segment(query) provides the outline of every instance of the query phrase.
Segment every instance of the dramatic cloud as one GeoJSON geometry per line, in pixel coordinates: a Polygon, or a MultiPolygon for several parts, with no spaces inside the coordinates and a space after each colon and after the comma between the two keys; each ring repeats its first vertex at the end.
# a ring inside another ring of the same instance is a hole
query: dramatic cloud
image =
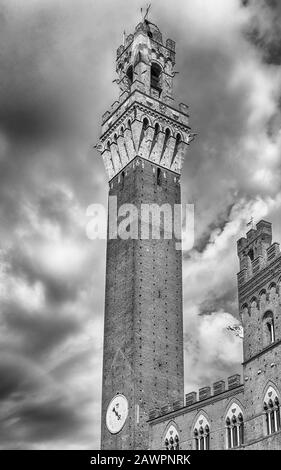
{"type": "MultiPolygon", "coordinates": [[[[88,205],[100,202],[106,205],[107,183],[101,158],[93,148],[99,136],[101,116],[116,98],[119,92],[113,83],[116,51],[122,40],[123,29],[130,33],[140,19],[139,9],[143,2],[123,0],[32,0],[26,1],[0,0],[0,232],[1,236],[0,257],[0,432],[2,448],[35,449],[52,448],[97,448],[99,444],[105,257],[105,242],[87,240],[86,231],[88,205]]],[[[184,254],[184,304],[186,393],[240,370],[242,355],[241,340],[225,328],[238,322],[236,283],[237,262],[236,241],[245,231],[247,222],[252,215],[256,221],[263,217],[274,223],[275,238],[280,239],[281,225],[279,214],[281,205],[280,170],[280,89],[281,82],[280,59],[280,5],[274,1],[202,0],[153,0],[152,19],[158,24],[164,36],[177,41],[177,67],[176,100],[190,105],[190,124],[198,135],[186,155],[182,178],[183,202],[195,203],[195,249],[184,254]]]]}

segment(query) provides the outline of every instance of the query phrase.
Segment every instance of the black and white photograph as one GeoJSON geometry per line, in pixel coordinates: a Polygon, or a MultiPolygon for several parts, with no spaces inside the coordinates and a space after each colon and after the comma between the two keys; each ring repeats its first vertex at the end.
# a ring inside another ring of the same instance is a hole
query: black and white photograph
{"type": "Polygon", "coordinates": [[[249,451],[281,451],[281,2],[277,0],[27,0],[0,0],[0,450],[22,455],[16,451],[87,451],[89,465],[109,464],[117,469],[128,464],[197,464],[201,455],[212,456],[213,449],[236,460],[249,451]],[[131,462],[127,455],[146,460],[131,462]]]}

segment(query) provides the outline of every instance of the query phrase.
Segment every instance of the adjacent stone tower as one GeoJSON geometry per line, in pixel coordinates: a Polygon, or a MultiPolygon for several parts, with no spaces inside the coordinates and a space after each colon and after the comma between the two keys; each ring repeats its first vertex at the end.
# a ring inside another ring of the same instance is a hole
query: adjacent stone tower
{"type": "Polygon", "coordinates": [[[280,435],[275,433],[281,429],[279,406],[279,391],[281,387],[281,378],[280,374],[281,364],[281,294],[280,290],[281,282],[281,259],[279,243],[272,243],[272,230],[271,223],[261,220],[256,226],[248,231],[245,238],[241,238],[237,243],[238,254],[240,262],[240,270],[238,277],[239,308],[244,331],[244,360],[243,364],[244,374],[245,442],[248,448],[260,449],[267,448],[275,449],[280,447],[280,435]],[[270,440],[265,440],[267,436],[271,436],[270,440]]]}
{"type": "MultiPolygon", "coordinates": [[[[120,90],[119,98],[103,116],[102,133],[98,147],[103,159],[109,180],[109,207],[119,211],[119,223],[133,206],[138,209],[136,215],[115,235],[111,223],[108,229],[104,336],[102,411],[102,449],[147,449],[149,439],[147,422],[149,409],[183,399],[183,345],[182,290],[182,253],[175,246],[175,237],[166,237],[163,229],[163,219],[159,239],[152,236],[152,231],[147,237],[140,229],[140,204],[166,204],[166,209],[180,203],[180,175],[184,155],[191,137],[186,104],[174,106],[173,86],[175,59],[175,42],[168,38],[163,44],[162,35],[157,26],[146,20],[136,26],[135,33],[124,38],[124,44],[118,48],[116,68],[120,90]],[[132,238],[131,231],[132,226],[139,229],[137,238],[132,238]]],[[[145,227],[151,228],[151,218],[145,227]]]]}

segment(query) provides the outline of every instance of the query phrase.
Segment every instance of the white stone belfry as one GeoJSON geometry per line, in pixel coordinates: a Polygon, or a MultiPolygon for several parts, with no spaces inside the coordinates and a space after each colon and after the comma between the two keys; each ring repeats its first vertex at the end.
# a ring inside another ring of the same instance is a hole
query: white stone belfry
{"type": "Polygon", "coordinates": [[[118,48],[117,53],[116,69],[118,76],[117,83],[120,89],[119,98],[103,116],[102,133],[97,149],[101,152],[109,180],[110,180],[138,155],[174,172],[180,174],[186,149],[193,137],[190,131],[187,105],[181,104],[177,107],[174,103],[173,94],[173,82],[175,74],[175,42],[169,39],[163,44],[162,35],[157,26],[146,19],[135,27],[135,32],[125,37],[125,44],[118,48]]]}

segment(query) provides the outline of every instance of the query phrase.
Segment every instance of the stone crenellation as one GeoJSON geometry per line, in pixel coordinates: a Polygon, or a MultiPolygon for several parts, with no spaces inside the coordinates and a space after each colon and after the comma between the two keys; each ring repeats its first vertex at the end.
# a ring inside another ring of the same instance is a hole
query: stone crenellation
{"type": "Polygon", "coordinates": [[[213,394],[210,386],[200,388],[198,394],[194,391],[190,392],[185,395],[185,405],[183,400],[178,400],[170,404],[167,404],[159,408],[156,408],[149,411],[149,419],[152,420],[158,417],[185,407],[186,408],[196,404],[199,408],[202,401],[203,403],[207,398],[215,397],[220,394],[234,389],[241,386],[241,378],[240,374],[234,374],[234,375],[227,377],[227,384],[228,386],[226,390],[224,379],[213,383],[213,394]]]}
{"type": "Polygon", "coordinates": [[[280,244],[276,242],[272,244],[272,230],[271,223],[262,220],[256,225],[256,229],[252,228],[247,232],[246,237],[240,238],[237,243],[237,248],[240,264],[240,270],[238,274],[238,285],[241,286],[254,277],[263,269],[273,262],[280,254],[280,244]]]}

